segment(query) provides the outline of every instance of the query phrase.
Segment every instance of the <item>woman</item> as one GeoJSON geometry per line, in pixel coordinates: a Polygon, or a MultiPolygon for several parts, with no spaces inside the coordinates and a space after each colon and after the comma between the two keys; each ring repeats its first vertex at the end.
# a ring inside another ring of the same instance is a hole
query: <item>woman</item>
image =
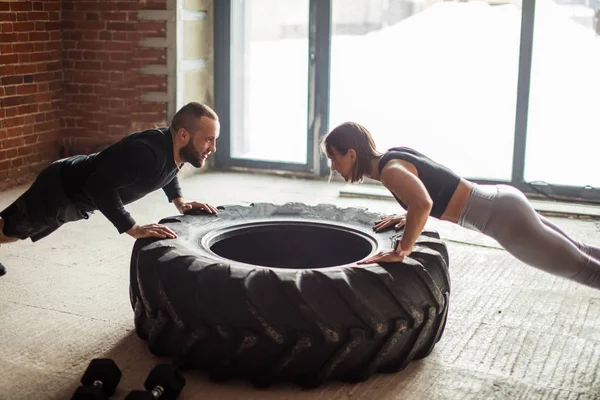
{"type": "Polygon", "coordinates": [[[380,262],[399,262],[410,253],[429,216],[454,223],[466,228],[480,232],[494,239],[515,257],[527,264],[556,275],[562,276],[595,288],[600,288],[600,248],[582,243],[570,237],[551,222],[536,212],[522,192],[508,185],[481,185],[470,182],[458,176],[454,172],[412,149],[404,147],[393,148],[383,154],[379,153],[369,131],[358,123],[346,122],[336,127],[323,138],[322,148],[331,162],[331,169],[338,172],[346,181],[361,182],[364,176],[381,182],[407,211],[405,215],[385,217],[375,223],[374,230],[378,232],[392,226],[398,229],[404,226],[404,232],[396,248],[386,252],[381,252],[358,263],[365,264],[380,262]]]}

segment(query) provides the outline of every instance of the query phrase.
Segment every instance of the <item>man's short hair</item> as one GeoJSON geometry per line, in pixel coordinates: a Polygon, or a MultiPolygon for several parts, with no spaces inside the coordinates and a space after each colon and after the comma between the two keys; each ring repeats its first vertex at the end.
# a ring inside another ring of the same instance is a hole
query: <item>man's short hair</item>
{"type": "Polygon", "coordinates": [[[185,129],[189,132],[193,132],[194,130],[196,120],[202,117],[206,117],[218,121],[218,116],[211,108],[206,105],[195,102],[191,102],[180,108],[174,116],[172,120],[170,128],[176,133],[181,128],[185,129]]]}

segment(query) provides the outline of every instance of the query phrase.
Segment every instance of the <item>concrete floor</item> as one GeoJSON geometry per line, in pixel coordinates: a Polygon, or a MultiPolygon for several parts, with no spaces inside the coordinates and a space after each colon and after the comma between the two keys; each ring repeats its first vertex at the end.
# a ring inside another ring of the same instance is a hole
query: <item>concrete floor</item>
{"type": "MultiPolygon", "coordinates": [[[[376,376],[361,384],[330,383],[319,389],[305,390],[295,386],[279,385],[265,391],[254,389],[247,381],[237,380],[222,384],[211,383],[204,372],[184,372],[188,382],[180,399],[575,399],[600,399],[600,292],[536,270],[515,260],[490,239],[444,222],[429,220],[428,227],[438,230],[448,243],[451,259],[452,290],[448,321],[444,335],[428,358],[411,363],[402,373],[376,376]]],[[[157,362],[170,360],[155,358],[135,334],[128,294],[130,253],[134,240],[126,235],[120,236],[102,215],[97,213],[90,220],[70,224],[35,245],[28,241],[0,247],[0,259],[10,270],[0,281],[0,399],[69,399],[90,359],[97,357],[113,357],[122,370],[123,378],[114,399],[122,399],[130,390],[140,388],[148,372],[157,362]]],[[[182,183],[186,197],[215,205],[297,201],[309,204],[333,203],[339,206],[364,206],[381,213],[395,213],[400,209],[392,201],[339,197],[343,183],[304,180],[273,176],[211,172],[186,178],[182,183]]],[[[177,212],[161,192],[156,192],[127,207],[139,223],[151,223],[177,212]]],[[[590,220],[551,218],[567,232],[589,243],[600,244],[600,222],[590,220]]],[[[0,194],[0,208],[4,208],[27,187],[19,187],[0,194]]]]}

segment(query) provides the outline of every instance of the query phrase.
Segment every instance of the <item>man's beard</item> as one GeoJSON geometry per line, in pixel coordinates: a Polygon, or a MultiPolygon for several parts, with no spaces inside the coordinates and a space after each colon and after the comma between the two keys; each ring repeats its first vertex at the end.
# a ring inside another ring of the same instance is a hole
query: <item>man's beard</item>
{"type": "Polygon", "coordinates": [[[195,167],[198,168],[202,167],[204,163],[204,159],[194,146],[191,140],[187,145],[180,149],[179,155],[181,160],[189,163],[195,167]]]}

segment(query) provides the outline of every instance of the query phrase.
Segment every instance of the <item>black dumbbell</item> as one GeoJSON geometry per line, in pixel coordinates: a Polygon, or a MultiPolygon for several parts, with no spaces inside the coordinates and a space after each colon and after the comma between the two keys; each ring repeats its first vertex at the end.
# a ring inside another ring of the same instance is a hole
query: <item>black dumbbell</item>
{"type": "Polygon", "coordinates": [[[125,400],[153,400],[157,399],[164,400],[174,400],[178,397],[186,383],[185,378],[181,372],[176,366],[169,364],[157,364],[150,372],[144,384],[146,391],[139,390],[135,390],[131,392],[126,396],[125,400]]]}
{"type": "Polygon", "coordinates": [[[121,379],[122,374],[115,362],[111,359],[93,359],[88,366],[81,379],[82,386],[79,386],[72,396],[72,400],[102,400],[107,399],[112,396],[121,379]]]}

